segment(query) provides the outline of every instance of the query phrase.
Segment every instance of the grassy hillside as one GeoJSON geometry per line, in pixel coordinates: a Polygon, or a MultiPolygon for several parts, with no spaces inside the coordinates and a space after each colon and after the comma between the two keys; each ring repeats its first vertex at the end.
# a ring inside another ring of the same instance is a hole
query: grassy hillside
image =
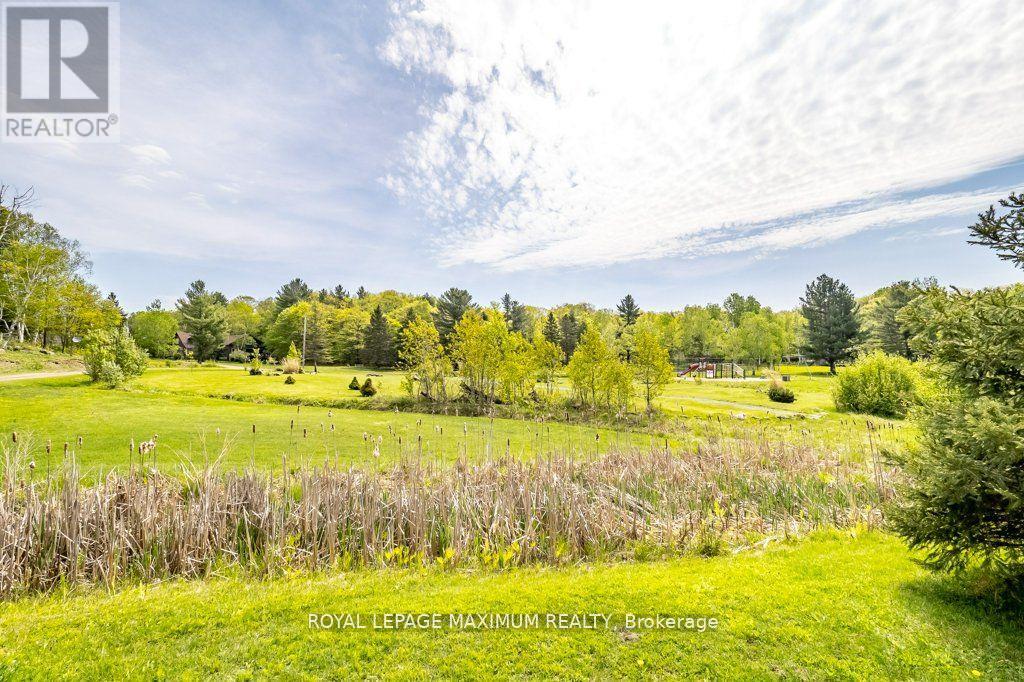
{"type": "Polygon", "coordinates": [[[44,350],[27,346],[17,350],[9,349],[0,351],[0,376],[7,374],[17,374],[35,372],[46,372],[75,371],[83,369],[82,361],[77,357],[50,350],[44,350]]]}
{"type": "Polygon", "coordinates": [[[830,533],[802,542],[722,558],[493,572],[443,572],[435,569],[366,571],[287,577],[257,583],[229,577],[194,583],[176,582],[110,594],[100,592],[26,599],[0,608],[0,677],[55,676],[208,679],[308,678],[539,677],[588,678],[713,677],[1020,679],[1024,674],[1024,632],[1020,623],[963,599],[947,580],[926,575],[897,540],[874,532],[855,537],[830,533]],[[609,629],[379,630],[316,630],[309,627],[309,613],[358,613],[368,618],[387,613],[581,613],[610,615],[609,629]],[[659,629],[621,630],[626,613],[716,617],[719,628],[706,631],[659,629]]]}

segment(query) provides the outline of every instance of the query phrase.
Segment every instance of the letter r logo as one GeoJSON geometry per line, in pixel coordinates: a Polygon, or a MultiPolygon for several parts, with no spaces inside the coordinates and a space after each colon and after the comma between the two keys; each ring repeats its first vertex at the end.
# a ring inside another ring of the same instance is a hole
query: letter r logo
{"type": "Polygon", "coordinates": [[[41,113],[107,113],[110,106],[110,31],[109,8],[105,6],[46,6],[4,5],[6,109],[8,113],[36,114],[41,113]]]}

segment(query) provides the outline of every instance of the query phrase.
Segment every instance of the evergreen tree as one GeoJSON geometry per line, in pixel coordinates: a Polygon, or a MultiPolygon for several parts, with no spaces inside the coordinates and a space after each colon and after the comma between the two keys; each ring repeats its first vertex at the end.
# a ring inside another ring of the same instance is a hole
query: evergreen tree
{"type": "Polygon", "coordinates": [[[511,331],[520,333],[525,335],[527,331],[528,319],[526,307],[518,301],[512,299],[509,293],[505,293],[501,300],[501,305],[507,326],[511,331]]]}
{"type": "Polygon", "coordinates": [[[348,291],[341,285],[336,285],[332,291],[333,296],[342,301],[349,299],[350,295],[348,291]]]}
{"type": "Polygon", "coordinates": [[[374,367],[385,367],[395,365],[394,343],[390,326],[379,304],[371,314],[370,321],[364,332],[364,336],[361,357],[363,364],[374,367]]]}
{"type": "Polygon", "coordinates": [[[561,339],[561,333],[559,325],[553,313],[554,312],[549,312],[543,328],[543,336],[547,341],[560,347],[561,339]]]}
{"type": "Polygon", "coordinates": [[[356,295],[356,299],[362,300],[369,296],[369,291],[362,286],[357,289],[356,295]]]}
{"type": "Polygon", "coordinates": [[[331,362],[332,337],[331,329],[325,314],[328,309],[321,303],[315,303],[310,306],[310,311],[306,320],[306,332],[305,343],[306,359],[312,362],[314,369],[314,373],[318,373],[318,364],[331,362]]]}
{"type": "Polygon", "coordinates": [[[629,326],[635,324],[642,312],[636,303],[631,294],[626,294],[617,306],[618,314],[623,326],[629,326]]]}
{"type": "Polygon", "coordinates": [[[910,343],[915,331],[910,324],[902,315],[903,310],[924,290],[932,289],[938,286],[936,280],[932,279],[911,281],[904,280],[886,287],[870,309],[869,317],[871,345],[889,354],[902,356],[914,360],[915,354],[910,343]]]}
{"type": "Polygon", "coordinates": [[[222,346],[225,327],[223,312],[223,306],[217,303],[217,299],[212,292],[207,291],[205,283],[201,280],[196,280],[190,284],[184,298],[178,299],[176,306],[179,313],[183,329],[191,334],[194,358],[200,362],[212,358],[222,346]]]}
{"type": "MultiPolygon", "coordinates": [[[[893,452],[902,473],[898,501],[886,512],[894,529],[906,538],[912,548],[925,550],[926,562],[934,568],[955,571],[977,566],[995,575],[1000,582],[984,581],[1020,603],[1024,596],[1024,425],[1024,396],[1024,285],[1018,284],[972,292],[946,291],[937,287],[925,291],[908,306],[905,317],[911,318],[917,331],[910,345],[928,359],[942,381],[941,389],[917,412],[921,445],[908,452],[893,452]]],[[[979,216],[971,243],[993,247],[1002,259],[1024,268],[1024,198],[1013,195],[1001,205],[1012,210],[1007,215],[996,217],[991,209],[979,216]]]]}
{"type": "Polygon", "coordinates": [[[979,220],[971,229],[975,239],[969,240],[970,244],[987,246],[996,250],[999,258],[1019,265],[1024,259],[1024,194],[1011,193],[1009,197],[999,201],[1001,207],[1009,209],[1006,213],[997,216],[993,206],[978,216],[979,220]]]}
{"type": "Polygon", "coordinates": [[[468,291],[454,287],[449,289],[437,300],[434,320],[442,345],[447,347],[456,326],[466,312],[477,307],[468,291]]]}
{"type": "Polygon", "coordinates": [[[308,299],[313,293],[309,286],[300,278],[295,278],[281,287],[276,294],[275,300],[276,312],[279,313],[283,310],[301,301],[308,299]]]}
{"type": "Polygon", "coordinates": [[[111,306],[117,313],[119,317],[118,322],[118,326],[122,326],[125,320],[126,316],[124,309],[122,308],[116,295],[112,290],[108,295],[107,299],[111,306]]]}
{"type": "Polygon", "coordinates": [[[814,357],[828,362],[832,374],[836,373],[835,367],[837,362],[850,356],[857,342],[859,334],[859,323],[857,319],[857,304],[849,287],[838,280],[823,274],[806,287],[805,295],[801,299],[801,312],[807,320],[806,343],[808,353],[814,357]]]}
{"type": "Polygon", "coordinates": [[[574,312],[570,310],[568,314],[562,316],[559,325],[560,329],[559,340],[566,362],[570,361],[575,351],[580,339],[582,331],[574,312]]]}

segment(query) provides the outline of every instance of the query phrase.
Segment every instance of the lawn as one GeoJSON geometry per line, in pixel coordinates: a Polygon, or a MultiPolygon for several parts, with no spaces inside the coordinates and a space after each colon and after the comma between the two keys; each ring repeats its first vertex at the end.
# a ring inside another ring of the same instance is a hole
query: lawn
{"type": "Polygon", "coordinates": [[[0,607],[0,677],[58,677],[158,679],[464,678],[557,677],[574,679],[675,677],[776,678],[1020,679],[1024,674],[1024,632],[1019,618],[995,613],[964,597],[950,580],[927,575],[898,540],[883,534],[830,532],[800,541],[713,559],[689,558],[660,562],[517,569],[503,572],[394,569],[297,575],[262,581],[226,576],[201,582],[173,582],[115,592],[91,591],[23,599],[0,607]],[[596,629],[503,629],[373,630],[371,617],[389,613],[440,614],[532,614],[600,614],[611,619],[596,629]],[[715,617],[717,629],[623,629],[625,614],[715,617]],[[360,614],[367,629],[316,629],[309,626],[309,614],[360,614]]]}
{"type": "MultiPolygon", "coordinates": [[[[223,449],[223,463],[230,467],[256,462],[262,466],[279,467],[285,455],[293,464],[322,462],[326,458],[344,463],[392,462],[403,453],[410,455],[419,452],[421,437],[423,456],[453,459],[461,455],[472,458],[501,454],[531,455],[556,450],[590,452],[631,444],[650,445],[652,436],[575,424],[404,413],[382,410],[360,410],[293,406],[136,391],[109,390],[92,384],[84,376],[55,379],[35,379],[0,384],[0,428],[4,433],[19,432],[22,438],[34,438],[33,454],[40,472],[62,460],[65,441],[86,470],[128,464],[130,442],[140,443],[158,434],[157,465],[167,467],[176,464],[182,456],[198,460],[217,457],[223,449]],[[47,459],[45,442],[52,441],[52,454],[47,459]],[[379,440],[377,459],[370,436],[379,440]]],[[[193,374],[187,370],[167,370],[169,376],[186,378],[193,374]]]]}
{"type": "Polygon", "coordinates": [[[80,358],[55,351],[27,347],[17,350],[0,350],[0,375],[36,372],[52,372],[82,370],[83,368],[80,358]]]}

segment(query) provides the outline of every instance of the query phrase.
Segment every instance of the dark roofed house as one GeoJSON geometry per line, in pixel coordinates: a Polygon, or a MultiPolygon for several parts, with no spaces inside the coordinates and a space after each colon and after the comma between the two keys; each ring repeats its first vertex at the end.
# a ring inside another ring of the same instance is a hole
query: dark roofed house
{"type": "MultiPolygon", "coordinates": [[[[215,355],[215,359],[220,360],[227,360],[232,352],[237,349],[247,350],[247,338],[243,335],[228,335],[224,337],[222,344],[215,355]]],[[[179,356],[184,358],[193,353],[194,349],[190,333],[183,331],[177,331],[175,335],[179,356]]]]}

